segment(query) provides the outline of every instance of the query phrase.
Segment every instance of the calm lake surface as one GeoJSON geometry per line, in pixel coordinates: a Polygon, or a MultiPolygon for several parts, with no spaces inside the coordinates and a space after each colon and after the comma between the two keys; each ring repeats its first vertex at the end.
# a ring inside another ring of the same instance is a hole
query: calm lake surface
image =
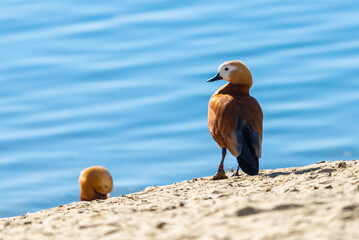
{"type": "MultiPolygon", "coordinates": [[[[49,208],[79,200],[78,175],[83,168],[101,164],[111,172],[115,186],[111,196],[118,196],[141,190],[150,185],[161,185],[214,174],[220,161],[221,152],[209,134],[207,126],[207,107],[209,98],[224,82],[205,83],[207,79],[216,74],[218,66],[225,61],[236,59],[244,61],[252,72],[254,83],[251,93],[260,103],[264,112],[263,152],[259,167],[266,168],[301,166],[324,160],[359,159],[359,1],[241,1],[151,1],[61,1],[3,0],[0,6],[0,217],[7,217],[49,208]]],[[[228,154],[225,166],[237,167],[236,159],[228,154]]]]}

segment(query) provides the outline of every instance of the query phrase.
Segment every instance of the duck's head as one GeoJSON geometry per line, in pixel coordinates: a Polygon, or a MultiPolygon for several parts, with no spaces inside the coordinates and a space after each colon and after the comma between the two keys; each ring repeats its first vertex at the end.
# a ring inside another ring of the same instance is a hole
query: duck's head
{"type": "Polygon", "coordinates": [[[104,168],[100,166],[95,166],[93,167],[87,168],[82,171],[79,178],[80,188],[80,201],[89,201],[97,199],[106,199],[111,195],[109,194],[113,188],[113,181],[111,176],[109,172],[104,168]]]}
{"type": "Polygon", "coordinates": [[[234,61],[230,61],[222,63],[219,67],[217,75],[208,80],[207,81],[207,82],[211,82],[219,80],[224,80],[236,85],[248,85],[248,87],[251,87],[252,83],[252,77],[250,71],[244,63],[238,60],[232,60],[234,61]]]}

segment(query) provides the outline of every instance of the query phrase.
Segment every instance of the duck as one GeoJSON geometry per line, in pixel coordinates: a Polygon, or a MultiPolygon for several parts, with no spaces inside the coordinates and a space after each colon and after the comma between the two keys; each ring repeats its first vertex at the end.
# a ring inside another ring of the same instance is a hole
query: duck
{"type": "Polygon", "coordinates": [[[106,199],[110,197],[110,193],[113,188],[113,182],[112,177],[108,170],[101,166],[93,166],[82,170],[79,177],[80,189],[80,201],[90,201],[98,199],[106,199]]]}
{"type": "Polygon", "coordinates": [[[238,60],[223,62],[218,69],[218,73],[213,77],[206,81],[211,82],[222,80],[229,82],[217,90],[210,98],[208,108],[208,125],[210,134],[217,144],[222,150],[222,157],[217,172],[211,179],[214,180],[227,178],[224,168],[224,160],[228,151],[237,159],[238,165],[237,170],[230,176],[239,176],[239,167],[245,173],[249,175],[257,175],[259,172],[259,158],[261,158],[262,144],[263,118],[263,112],[257,100],[250,95],[250,89],[253,83],[251,72],[243,62],[238,60]]]}

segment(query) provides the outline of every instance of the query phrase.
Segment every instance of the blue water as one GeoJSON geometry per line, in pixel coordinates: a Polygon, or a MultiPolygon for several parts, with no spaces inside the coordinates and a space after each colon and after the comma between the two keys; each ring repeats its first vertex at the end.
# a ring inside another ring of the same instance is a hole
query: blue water
{"type": "MultiPolygon", "coordinates": [[[[239,59],[245,62],[252,71],[254,82],[251,94],[258,99],[264,112],[264,130],[261,168],[272,168],[308,165],[322,160],[359,159],[359,4],[358,0],[346,1],[210,1],[206,0],[194,1],[61,1],[3,0],[0,6],[0,217],[19,215],[79,200],[78,176],[81,170],[92,165],[103,165],[112,173],[115,186],[112,197],[140,190],[150,185],[162,185],[215,173],[221,154],[207,129],[207,106],[210,95],[225,82],[206,83],[205,80],[216,74],[217,68],[223,61],[239,59]]],[[[236,167],[235,158],[228,156],[225,165],[236,167]]]]}

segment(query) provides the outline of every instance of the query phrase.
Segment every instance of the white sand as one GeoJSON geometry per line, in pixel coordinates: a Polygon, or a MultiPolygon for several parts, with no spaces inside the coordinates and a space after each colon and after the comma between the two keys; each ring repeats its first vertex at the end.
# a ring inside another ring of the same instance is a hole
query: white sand
{"type": "Polygon", "coordinates": [[[350,161],[346,162],[327,162],[299,168],[290,168],[260,171],[260,175],[256,176],[244,175],[224,180],[211,181],[208,177],[157,187],[149,187],[143,191],[122,197],[90,202],[78,202],[22,216],[0,219],[0,239],[128,239],[264,239],[268,240],[289,239],[347,239],[354,240],[359,238],[359,161],[350,161]]]}

